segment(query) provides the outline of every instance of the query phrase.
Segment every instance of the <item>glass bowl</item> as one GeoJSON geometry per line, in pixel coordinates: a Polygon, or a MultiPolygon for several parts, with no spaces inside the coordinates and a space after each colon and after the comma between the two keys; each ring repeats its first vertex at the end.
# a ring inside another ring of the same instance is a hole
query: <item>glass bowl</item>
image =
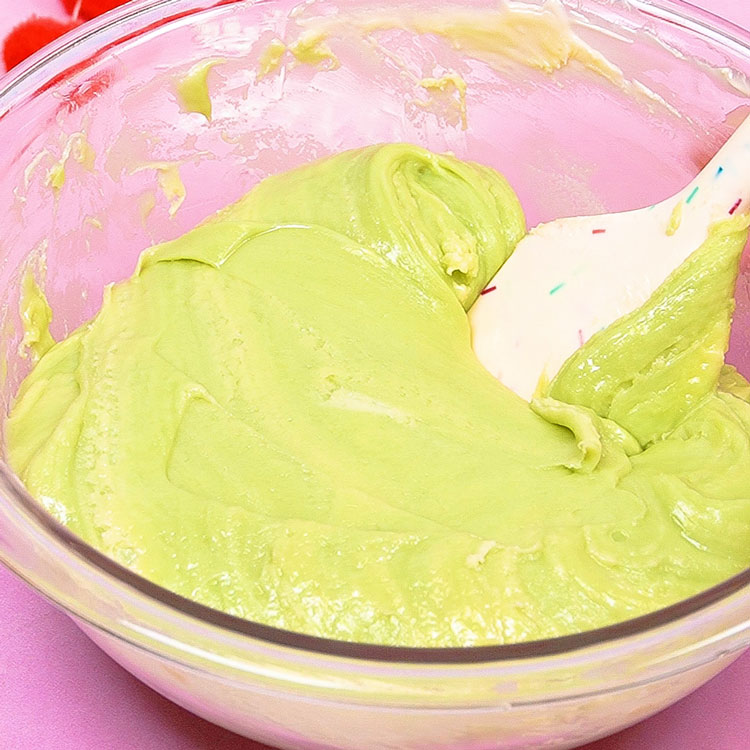
{"type": "MultiPolygon", "coordinates": [[[[333,151],[381,141],[409,141],[496,166],[520,194],[530,225],[559,215],[636,208],[672,194],[690,179],[744,115],[750,91],[750,34],[678,0],[568,0],[566,16],[576,43],[561,56],[559,70],[546,71],[512,62],[528,36],[515,32],[505,49],[421,32],[450,4],[487,21],[496,0],[304,3],[278,1],[140,0],[81,27],[0,80],[0,286],[2,290],[0,392],[5,412],[30,364],[19,348],[23,332],[18,310],[22,277],[29,271],[40,281],[54,310],[53,335],[61,337],[97,312],[104,285],[130,275],[141,249],[176,236],[244,193],[262,177],[333,151]],[[268,44],[277,37],[291,43],[302,34],[310,54],[287,53],[277,68],[268,44]],[[198,98],[180,96],[190,72],[198,82],[198,98]],[[199,78],[205,72],[213,112],[208,119],[199,78]],[[606,65],[581,53],[585,42],[609,60],[606,65]],[[449,76],[442,88],[424,80],[449,76]]],[[[323,640],[241,620],[181,598],[118,566],[59,525],[30,497],[7,466],[0,464],[0,560],[71,616],[98,645],[145,683],[189,710],[236,732],[282,748],[418,749],[567,748],[613,732],[670,705],[725,667],[750,644],[750,570],[667,609],[602,629],[540,642],[458,649],[393,648],[323,640]]],[[[739,284],[729,361],[750,373],[750,269],[745,262],[739,284]]],[[[530,2],[514,4],[560,17],[554,9],[530,2]]]]}

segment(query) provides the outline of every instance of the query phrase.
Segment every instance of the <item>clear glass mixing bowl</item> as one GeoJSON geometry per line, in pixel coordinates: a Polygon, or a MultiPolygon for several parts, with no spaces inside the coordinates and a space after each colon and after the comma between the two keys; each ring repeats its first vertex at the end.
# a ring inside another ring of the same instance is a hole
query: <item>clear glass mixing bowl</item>
{"type": "MultiPolygon", "coordinates": [[[[750,34],[678,0],[567,0],[572,30],[620,69],[623,76],[594,74],[575,60],[552,73],[509,64],[506,56],[428,34],[341,24],[333,1],[307,2],[295,16],[288,1],[141,0],[88,24],[0,80],[0,176],[1,395],[5,410],[30,363],[18,353],[22,329],[17,307],[22,276],[31,269],[42,282],[54,312],[53,334],[59,338],[95,313],[105,284],[129,276],[142,248],[176,236],[247,191],[261,177],[336,150],[387,140],[406,140],[490,164],[504,172],[521,196],[531,224],[560,215],[632,208],[654,202],[682,187],[728,134],[747,109],[750,34]],[[288,52],[281,68],[259,77],[259,57],[274,36],[293,41],[310,16],[326,16],[339,68],[319,47],[317,64],[297,63],[288,52]],[[206,59],[218,62],[207,76],[213,111],[211,121],[179,100],[180,77],[206,59]],[[423,78],[459,74],[468,86],[429,87],[423,78]]],[[[283,748],[403,749],[572,747],[638,721],[677,700],[723,668],[750,644],[750,570],[681,604],[609,628],[541,642],[462,649],[401,649],[333,642],[269,628],[203,607],[153,585],[100,555],[49,517],[5,466],[0,466],[0,559],[21,577],[71,615],[95,642],[144,682],[186,708],[229,729],[283,748]]],[[[750,372],[750,275],[745,264],[737,293],[737,308],[729,360],[750,372]]],[[[398,4],[424,17],[446,3],[414,0],[398,4]]],[[[376,3],[341,2],[347,11],[372,20],[376,3]]],[[[453,5],[475,10],[495,7],[495,0],[457,0],[453,5]]],[[[396,3],[381,2],[381,17],[393,13],[396,3]]]]}

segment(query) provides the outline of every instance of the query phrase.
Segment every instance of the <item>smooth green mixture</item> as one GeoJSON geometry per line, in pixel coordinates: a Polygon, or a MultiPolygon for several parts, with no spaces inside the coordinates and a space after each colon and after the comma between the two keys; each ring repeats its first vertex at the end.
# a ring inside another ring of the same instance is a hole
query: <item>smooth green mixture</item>
{"type": "Polygon", "coordinates": [[[108,289],[97,317],[47,351],[23,384],[6,428],[10,463],[47,509],[82,537],[126,566],[180,594],[251,620],[332,638],[420,647],[512,642],[577,632],[645,613],[700,591],[750,565],[750,409],[747,382],[724,364],[739,257],[747,236],[747,219],[736,216],[714,226],[707,242],[638,310],[596,335],[566,363],[543,397],[528,404],[487,374],[473,354],[466,311],[524,233],[522,210],[507,183],[491,169],[402,144],[351,151],[263,181],[243,199],[176,241],[145,251],[133,278],[108,289]]]}

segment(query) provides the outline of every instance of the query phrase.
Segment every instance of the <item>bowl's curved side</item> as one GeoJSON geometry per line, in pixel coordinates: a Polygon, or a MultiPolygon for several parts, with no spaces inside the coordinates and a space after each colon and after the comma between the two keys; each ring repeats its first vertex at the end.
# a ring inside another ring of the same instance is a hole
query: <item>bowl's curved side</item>
{"type": "Polygon", "coordinates": [[[199,716],[243,736],[286,750],[349,750],[354,747],[370,750],[457,750],[543,748],[572,749],[635,724],[680,700],[731,664],[743,652],[739,650],[714,658],[705,664],[623,689],[607,690],[598,694],[533,704],[515,703],[512,694],[499,694],[494,705],[470,709],[465,706],[393,706],[384,701],[377,704],[316,697],[299,692],[269,690],[251,683],[229,684],[214,675],[195,670],[134,647],[80,622],[81,629],[108,655],[158,693],[199,716]]]}

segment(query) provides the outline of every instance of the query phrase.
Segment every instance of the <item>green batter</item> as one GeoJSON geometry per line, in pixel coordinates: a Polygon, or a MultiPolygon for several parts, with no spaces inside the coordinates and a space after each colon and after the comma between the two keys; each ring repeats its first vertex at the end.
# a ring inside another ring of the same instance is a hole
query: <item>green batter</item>
{"type": "Polygon", "coordinates": [[[544,396],[528,404],[487,374],[473,354],[466,311],[524,233],[522,208],[505,180],[489,169],[401,144],[348,152],[264,181],[240,201],[178,240],[145,251],[134,277],[107,290],[97,318],[47,350],[22,386],[7,425],[9,461],[35,496],[63,523],[122,564],[185,596],[251,620],[336,639],[419,646],[442,646],[513,642],[581,631],[642,614],[696,593],[750,565],[750,407],[745,379],[723,365],[739,257],[747,236],[747,220],[736,216],[714,227],[708,241],[637,311],[597,334],[567,362],[544,396]]]}

